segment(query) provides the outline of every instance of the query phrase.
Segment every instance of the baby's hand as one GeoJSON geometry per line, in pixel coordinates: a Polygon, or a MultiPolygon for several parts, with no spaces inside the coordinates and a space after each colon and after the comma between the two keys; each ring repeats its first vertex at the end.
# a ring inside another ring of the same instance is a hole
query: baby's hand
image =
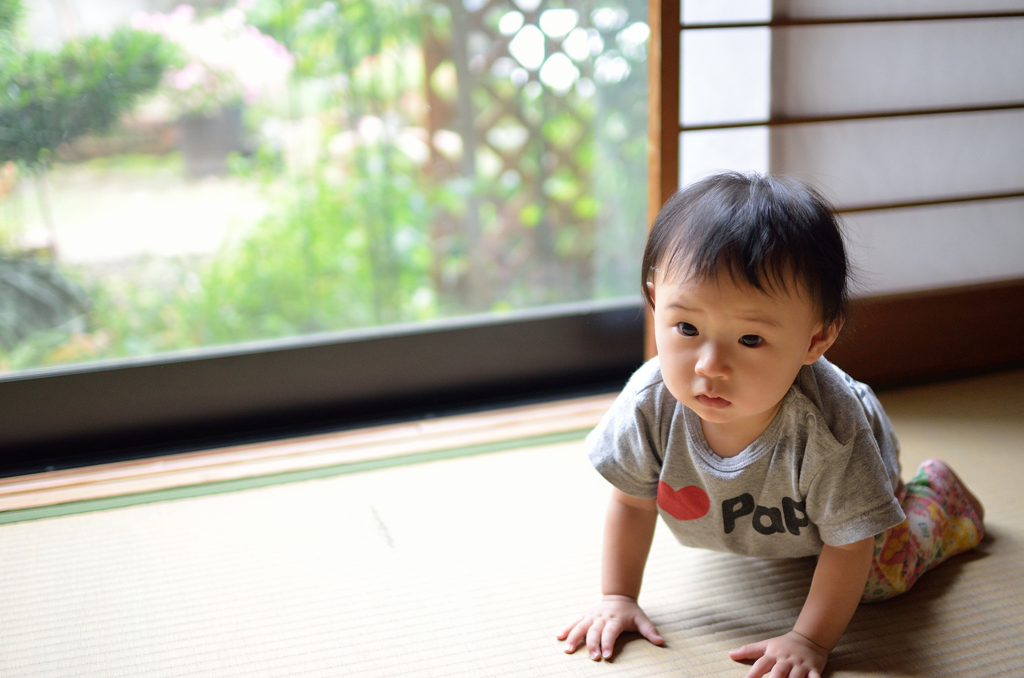
{"type": "Polygon", "coordinates": [[[576,651],[584,637],[592,659],[596,661],[602,658],[608,659],[612,654],[615,642],[620,634],[627,631],[637,631],[654,644],[661,645],[665,642],[652,623],[633,598],[621,595],[605,595],[602,600],[584,615],[569,625],[557,636],[559,640],[566,640],[565,652],[570,654],[576,651]]]}
{"type": "Polygon", "coordinates": [[[729,657],[735,661],[756,659],[745,678],[761,678],[770,672],[770,678],[820,678],[828,657],[828,651],[797,632],[791,631],[785,635],[745,646],[729,652],[729,657]]]}

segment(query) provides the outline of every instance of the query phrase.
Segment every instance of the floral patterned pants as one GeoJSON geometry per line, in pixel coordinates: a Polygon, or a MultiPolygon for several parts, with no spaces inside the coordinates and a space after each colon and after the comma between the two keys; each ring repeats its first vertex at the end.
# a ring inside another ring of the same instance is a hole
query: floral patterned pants
{"type": "Polygon", "coordinates": [[[929,460],[922,463],[915,476],[906,486],[906,493],[901,503],[907,517],[904,522],[875,537],[875,551],[871,569],[862,598],[863,602],[875,602],[888,599],[907,591],[923,573],[952,556],[975,547],[984,535],[983,525],[952,471],[941,461],[929,460]]]}

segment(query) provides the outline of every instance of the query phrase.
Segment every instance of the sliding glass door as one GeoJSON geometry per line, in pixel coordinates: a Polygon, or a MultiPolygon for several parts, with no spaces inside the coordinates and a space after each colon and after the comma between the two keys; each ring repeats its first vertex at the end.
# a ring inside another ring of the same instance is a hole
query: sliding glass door
{"type": "Polygon", "coordinates": [[[3,67],[0,218],[5,294],[0,370],[6,372],[255,341],[635,295],[646,208],[646,6],[641,0],[483,2],[264,0],[183,4],[24,0],[5,28],[12,56],[3,67]]]}
{"type": "Polygon", "coordinates": [[[558,382],[589,373],[583,355],[597,356],[596,373],[618,373],[633,357],[605,358],[638,338],[638,265],[646,229],[647,21],[644,0],[344,0],[197,0],[190,4],[153,0],[3,0],[0,10],[0,400],[12,420],[5,422],[8,449],[88,437],[104,448],[104,421],[125,433],[135,403],[149,403],[132,442],[182,427],[217,431],[214,421],[303,421],[302,411],[323,421],[345,419],[365,392],[385,416],[389,405],[433,391],[471,392],[485,381],[558,382]],[[378,351],[400,337],[418,337],[438,355],[417,353],[419,370],[378,351]],[[448,362],[470,360],[513,373],[461,378],[448,362]],[[48,407],[59,407],[82,425],[48,428],[43,422],[48,407]],[[567,318],[584,329],[536,335],[536,328],[567,318]],[[216,394],[198,416],[165,414],[216,394]],[[340,385],[314,398],[318,375],[340,385]],[[295,392],[286,404],[261,392],[295,392]],[[498,327],[483,340],[466,332],[498,327]],[[352,347],[374,345],[372,358],[352,347]]]}

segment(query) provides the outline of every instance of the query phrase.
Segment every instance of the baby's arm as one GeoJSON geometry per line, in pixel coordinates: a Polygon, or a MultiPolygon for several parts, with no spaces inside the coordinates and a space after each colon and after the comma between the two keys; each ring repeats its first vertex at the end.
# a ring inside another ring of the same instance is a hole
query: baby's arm
{"type": "Polygon", "coordinates": [[[772,678],[786,676],[791,678],[820,677],[830,651],[834,648],[852,617],[860,601],[869,572],[874,551],[874,538],[870,537],[855,543],[841,546],[824,546],[814,573],[809,594],[793,630],[788,634],[742,647],[729,653],[733,660],[756,659],[746,678],[759,678],[771,671],[772,678]]]}
{"type": "Polygon", "coordinates": [[[637,603],[644,569],[652,541],[658,515],[655,499],[639,499],[614,488],[606,516],[602,565],[602,600],[584,615],[565,628],[558,636],[559,640],[566,640],[565,652],[573,653],[585,638],[592,659],[610,658],[616,638],[624,631],[638,631],[652,643],[661,645],[664,641],[637,603]]]}

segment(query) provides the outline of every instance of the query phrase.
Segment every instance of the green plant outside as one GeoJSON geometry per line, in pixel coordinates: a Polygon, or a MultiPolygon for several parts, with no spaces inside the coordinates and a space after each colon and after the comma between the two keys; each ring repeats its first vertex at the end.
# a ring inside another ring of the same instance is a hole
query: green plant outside
{"type": "Polygon", "coordinates": [[[159,36],[128,29],[119,29],[109,38],[94,37],[66,43],[59,52],[31,51],[0,69],[0,162],[12,160],[32,166],[49,162],[61,144],[68,143],[85,133],[103,134],[138,101],[140,95],[155,88],[162,76],[163,70],[173,57],[170,49],[159,36]]]}
{"type": "MultiPolygon", "coordinates": [[[[96,37],[69,41],[57,52],[18,49],[21,38],[17,30],[25,12],[19,0],[0,0],[0,198],[8,191],[7,183],[18,164],[34,173],[44,212],[48,211],[47,168],[58,149],[86,133],[103,134],[148,91],[155,87],[174,54],[160,38],[125,29],[116,30],[109,38],[96,37]]],[[[7,208],[0,211],[0,349],[12,354],[14,364],[26,359],[34,365],[41,346],[58,345],[71,325],[82,325],[81,316],[91,305],[83,291],[51,262],[24,255],[11,247],[13,227],[7,208]]],[[[0,356],[0,364],[12,362],[0,356]]]]}
{"type": "Polygon", "coordinates": [[[262,338],[287,336],[432,318],[436,311],[429,279],[430,253],[428,234],[431,212],[430,199],[414,180],[409,162],[392,149],[376,148],[357,155],[352,177],[344,181],[332,180],[323,167],[309,178],[275,187],[279,196],[272,211],[238,247],[213,260],[201,275],[200,290],[194,296],[194,332],[201,345],[220,344],[262,338]]]}

